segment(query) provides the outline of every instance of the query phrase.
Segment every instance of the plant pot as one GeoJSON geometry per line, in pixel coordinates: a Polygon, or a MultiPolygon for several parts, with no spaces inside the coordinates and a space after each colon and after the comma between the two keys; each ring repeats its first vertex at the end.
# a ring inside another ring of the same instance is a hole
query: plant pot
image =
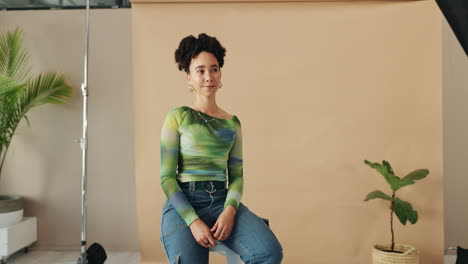
{"type": "Polygon", "coordinates": [[[419,264],[419,253],[416,248],[410,245],[395,244],[394,250],[402,252],[402,253],[383,251],[386,250],[391,251],[391,246],[375,245],[372,249],[372,264],[419,264]]]}
{"type": "Polygon", "coordinates": [[[0,195],[0,228],[6,227],[17,224],[22,220],[24,208],[23,197],[16,195],[0,195]]]}

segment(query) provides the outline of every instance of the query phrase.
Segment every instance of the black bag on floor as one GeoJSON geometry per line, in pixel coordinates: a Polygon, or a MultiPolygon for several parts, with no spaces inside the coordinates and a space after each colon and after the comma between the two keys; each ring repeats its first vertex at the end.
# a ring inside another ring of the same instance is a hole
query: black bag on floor
{"type": "Polygon", "coordinates": [[[87,250],[87,260],[88,264],[103,264],[107,258],[107,257],[106,253],[104,249],[101,245],[97,243],[93,243],[87,250]]]}
{"type": "Polygon", "coordinates": [[[468,249],[465,249],[458,246],[457,249],[457,255],[456,264],[468,264],[468,249]]]}

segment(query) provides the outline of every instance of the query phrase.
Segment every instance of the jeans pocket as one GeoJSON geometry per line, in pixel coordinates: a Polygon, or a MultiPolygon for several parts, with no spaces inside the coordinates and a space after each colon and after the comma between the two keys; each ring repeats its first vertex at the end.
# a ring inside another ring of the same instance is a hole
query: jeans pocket
{"type": "Polygon", "coordinates": [[[187,225],[184,220],[180,217],[179,213],[170,205],[169,205],[165,208],[161,217],[160,227],[160,231],[162,238],[163,238],[172,233],[182,228],[187,227],[187,225]]]}

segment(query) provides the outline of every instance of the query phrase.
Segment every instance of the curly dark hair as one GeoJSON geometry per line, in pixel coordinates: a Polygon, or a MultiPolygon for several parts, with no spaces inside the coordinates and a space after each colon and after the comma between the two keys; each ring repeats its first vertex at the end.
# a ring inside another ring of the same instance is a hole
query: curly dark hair
{"type": "Polygon", "coordinates": [[[175,60],[178,65],[178,70],[184,70],[187,74],[191,73],[189,68],[191,61],[191,59],[197,56],[200,52],[204,51],[212,53],[217,59],[219,64],[219,67],[222,68],[224,64],[224,58],[226,50],[215,37],[211,37],[204,33],[198,34],[198,39],[191,35],[186,37],[182,39],[177,50],[175,52],[175,60]]]}

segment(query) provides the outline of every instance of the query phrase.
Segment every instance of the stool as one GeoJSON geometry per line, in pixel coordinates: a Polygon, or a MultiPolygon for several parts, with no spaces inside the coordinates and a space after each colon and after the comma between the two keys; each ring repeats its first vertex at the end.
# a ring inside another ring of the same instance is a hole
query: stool
{"type": "Polygon", "coordinates": [[[243,263],[239,255],[234,252],[224,245],[222,242],[216,241],[217,245],[213,247],[210,247],[209,250],[210,252],[214,252],[221,255],[225,256],[227,260],[227,264],[243,264],[243,263]]]}

